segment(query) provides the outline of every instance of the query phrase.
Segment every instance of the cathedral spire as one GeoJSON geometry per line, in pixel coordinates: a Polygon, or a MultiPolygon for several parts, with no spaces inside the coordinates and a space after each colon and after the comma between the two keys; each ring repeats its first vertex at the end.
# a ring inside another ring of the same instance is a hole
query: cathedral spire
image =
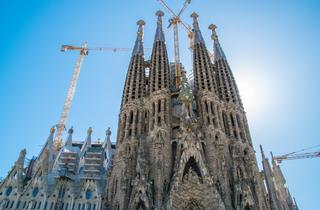
{"type": "Polygon", "coordinates": [[[193,12],[191,15],[191,16],[193,19],[194,35],[194,44],[200,43],[205,44],[205,43],[200,30],[198,21],[198,17],[199,17],[197,13],[193,12]]]}
{"type": "Polygon", "coordinates": [[[235,104],[240,105],[238,106],[243,107],[242,103],[236,82],[235,81],[234,77],[225,55],[219,42],[216,30],[217,27],[213,24],[212,23],[209,27],[210,30],[212,30],[212,35],[211,37],[214,42],[214,66],[216,74],[217,90],[217,92],[220,98],[221,99],[228,102],[232,102],[235,104]]]}
{"type": "Polygon", "coordinates": [[[199,27],[198,19],[198,15],[195,12],[190,15],[193,19],[194,34],[193,47],[193,70],[195,89],[197,91],[202,91],[215,92],[216,85],[214,72],[212,68],[212,65],[210,57],[203,38],[199,27]]]}
{"type": "Polygon", "coordinates": [[[91,136],[93,131],[92,127],[89,127],[87,131],[87,136],[85,142],[87,147],[91,147],[91,136]]]}
{"type": "Polygon", "coordinates": [[[137,23],[138,27],[139,25],[138,29],[137,36],[135,44],[132,55],[135,56],[133,55],[138,55],[142,56],[144,55],[143,44],[143,35],[144,31],[143,33],[145,22],[143,20],[139,20],[137,23]]]}
{"type": "Polygon", "coordinates": [[[209,28],[212,32],[211,39],[213,40],[214,46],[213,44],[214,54],[214,61],[216,61],[222,59],[226,59],[226,57],[219,42],[218,37],[216,31],[217,26],[213,24],[211,24],[210,23],[209,28]]]}
{"type": "Polygon", "coordinates": [[[169,69],[167,51],[165,43],[165,39],[164,34],[162,28],[162,16],[165,14],[160,10],[156,12],[157,17],[158,15],[157,26],[153,47],[151,58],[150,74],[149,79],[150,93],[152,93],[156,91],[164,89],[169,88],[169,79],[168,77],[169,73],[169,69]]]}
{"type": "Polygon", "coordinates": [[[50,133],[47,139],[46,146],[50,154],[53,154],[53,148],[54,150],[53,145],[54,137],[55,129],[53,126],[50,130],[50,133]]]}
{"type": "Polygon", "coordinates": [[[283,208],[281,207],[277,193],[276,187],[276,183],[274,181],[274,176],[269,163],[268,158],[266,158],[261,144],[260,147],[262,158],[262,163],[264,175],[268,192],[270,204],[276,210],[283,210],[283,208]]]}
{"type": "Polygon", "coordinates": [[[74,131],[72,126],[68,131],[68,135],[67,140],[65,144],[67,146],[72,146],[72,136],[74,131]]]}
{"type": "Polygon", "coordinates": [[[164,16],[164,13],[160,10],[156,12],[156,14],[158,17],[157,23],[157,27],[155,37],[155,42],[158,41],[166,42],[165,41],[165,39],[162,27],[162,16],[164,16]]]}
{"type": "Polygon", "coordinates": [[[105,141],[103,145],[103,147],[107,152],[107,157],[110,158],[111,158],[111,154],[112,150],[111,145],[111,139],[110,141],[111,131],[109,126],[108,129],[106,131],[106,136],[105,141]]]}
{"type": "Polygon", "coordinates": [[[143,37],[143,30],[145,23],[142,19],[137,22],[138,28],[137,37],[135,43],[127,73],[126,80],[123,92],[122,105],[122,106],[130,101],[143,97],[145,93],[145,71],[144,64],[143,37]]]}

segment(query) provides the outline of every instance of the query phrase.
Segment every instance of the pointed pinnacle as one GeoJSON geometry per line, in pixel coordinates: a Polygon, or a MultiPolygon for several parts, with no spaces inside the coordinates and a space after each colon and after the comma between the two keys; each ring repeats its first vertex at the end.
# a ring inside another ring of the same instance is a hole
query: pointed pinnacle
{"type": "Polygon", "coordinates": [[[110,136],[111,135],[111,131],[109,126],[108,129],[106,131],[106,136],[110,136]]]}
{"type": "Polygon", "coordinates": [[[87,131],[87,134],[90,135],[91,135],[93,131],[92,127],[89,127],[87,131]]]}
{"type": "Polygon", "coordinates": [[[70,126],[72,127],[68,130],[68,134],[73,134],[74,130],[73,131],[73,126],[70,126]]]}
{"type": "Polygon", "coordinates": [[[52,134],[55,132],[55,128],[53,127],[51,127],[50,132],[52,134]]]}
{"type": "Polygon", "coordinates": [[[195,20],[200,16],[196,13],[194,12],[189,16],[191,17],[195,20]]]}
{"type": "Polygon", "coordinates": [[[213,24],[210,24],[208,28],[209,29],[212,31],[211,39],[214,40],[218,40],[218,37],[216,32],[217,26],[213,24]]]}
{"type": "Polygon", "coordinates": [[[137,25],[140,26],[140,27],[145,25],[145,21],[141,19],[138,21],[137,20],[137,25]]]}
{"type": "Polygon", "coordinates": [[[209,29],[213,31],[216,31],[214,30],[218,27],[214,24],[210,24],[208,28],[209,29]]]}
{"type": "Polygon", "coordinates": [[[156,16],[160,17],[164,16],[164,15],[163,11],[159,10],[156,12],[156,16]]]}
{"type": "Polygon", "coordinates": [[[260,145],[261,154],[263,159],[265,159],[264,151],[262,145],[260,145]]]}
{"type": "Polygon", "coordinates": [[[158,16],[158,21],[157,22],[158,26],[162,26],[162,18],[160,17],[164,16],[164,13],[160,10],[159,9],[156,13],[156,16],[158,16]]]}

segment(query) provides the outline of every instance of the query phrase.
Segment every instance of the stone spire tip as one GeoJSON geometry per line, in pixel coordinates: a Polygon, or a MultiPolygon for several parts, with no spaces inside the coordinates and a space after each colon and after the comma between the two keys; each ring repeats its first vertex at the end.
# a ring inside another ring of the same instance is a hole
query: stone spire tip
{"type": "Polygon", "coordinates": [[[111,131],[109,126],[108,129],[106,131],[106,136],[110,136],[111,135],[111,131]]]}
{"type": "Polygon", "coordinates": [[[156,13],[156,16],[160,17],[164,16],[164,12],[160,10],[159,9],[156,13]]]}
{"type": "Polygon", "coordinates": [[[157,25],[157,26],[155,37],[155,41],[154,39],[155,43],[157,41],[163,41],[164,43],[165,39],[164,34],[162,28],[162,16],[164,16],[164,13],[160,10],[156,12],[156,16],[158,16],[157,25]]]}
{"type": "Polygon", "coordinates": [[[91,135],[93,131],[92,127],[89,127],[87,131],[87,134],[90,135],[91,135]]]}
{"type": "Polygon", "coordinates": [[[263,148],[261,144],[260,143],[260,148],[261,154],[263,159],[265,159],[265,156],[263,148]]]}
{"type": "Polygon", "coordinates": [[[73,134],[74,130],[73,131],[73,126],[70,126],[72,127],[68,130],[68,134],[73,134]]]}
{"type": "Polygon", "coordinates": [[[205,44],[204,40],[200,31],[198,20],[199,15],[196,13],[194,12],[189,16],[193,18],[193,22],[194,34],[194,44],[200,43],[205,44]]]}
{"type": "Polygon", "coordinates": [[[189,16],[191,17],[195,20],[200,16],[195,12],[194,12],[189,16]]]}
{"type": "Polygon", "coordinates": [[[213,31],[215,31],[217,28],[218,27],[214,24],[210,24],[208,28],[209,29],[213,31]]]}
{"type": "Polygon", "coordinates": [[[145,21],[141,19],[137,21],[137,25],[140,26],[140,27],[145,25],[145,21]]]}
{"type": "Polygon", "coordinates": [[[55,132],[55,128],[53,127],[51,127],[50,132],[52,134],[55,132]]]}

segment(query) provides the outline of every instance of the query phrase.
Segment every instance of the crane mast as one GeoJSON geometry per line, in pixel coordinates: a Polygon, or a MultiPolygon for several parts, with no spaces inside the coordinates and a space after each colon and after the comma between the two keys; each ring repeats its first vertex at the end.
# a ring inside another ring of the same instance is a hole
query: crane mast
{"type": "MultiPolygon", "coordinates": [[[[115,52],[120,51],[128,51],[132,49],[130,48],[116,48],[104,47],[88,48],[88,47],[87,43],[84,43],[81,47],[69,45],[62,45],[61,50],[63,52],[65,52],[69,50],[73,50],[80,51],[79,57],[74,68],[73,76],[72,77],[65,101],[59,122],[56,126],[57,128],[57,132],[54,143],[54,146],[57,151],[60,149],[63,143],[62,139],[62,135],[65,128],[72,102],[75,92],[82,64],[86,55],[88,55],[89,50],[92,51],[92,50],[97,51],[111,51],[115,52]]],[[[150,48],[146,48],[146,50],[150,50],[150,48]]]]}
{"type": "Polygon", "coordinates": [[[175,77],[176,87],[179,87],[181,78],[181,69],[180,56],[179,45],[178,28],[178,23],[177,25],[178,20],[176,19],[171,20],[175,23],[173,23],[174,37],[174,47],[175,65],[175,77]]]}
{"type": "Polygon", "coordinates": [[[61,50],[61,51],[72,50],[80,50],[80,54],[75,66],[72,78],[67,94],[63,108],[60,118],[59,122],[56,127],[57,127],[57,132],[56,137],[54,143],[56,150],[60,149],[62,145],[62,134],[65,129],[65,127],[68,117],[72,102],[75,92],[80,72],[81,68],[84,58],[88,53],[87,43],[86,43],[81,47],[76,47],[64,45],[61,50]]]}
{"type": "Polygon", "coordinates": [[[180,17],[187,7],[191,2],[191,0],[186,0],[182,8],[177,15],[175,13],[168,5],[164,0],[158,0],[169,12],[172,16],[171,20],[170,18],[170,23],[168,27],[169,29],[173,24],[174,38],[174,48],[175,68],[175,79],[176,87],[179,87],[181,82],[181,65],[180,60],[179,41],[178,30],[178,26],[180,23],[186,28],[189,33],[189,39],[190,37],[190,32],[192,33],[191,27],[189,26],[185,23],[181,21],[180,17]]]}

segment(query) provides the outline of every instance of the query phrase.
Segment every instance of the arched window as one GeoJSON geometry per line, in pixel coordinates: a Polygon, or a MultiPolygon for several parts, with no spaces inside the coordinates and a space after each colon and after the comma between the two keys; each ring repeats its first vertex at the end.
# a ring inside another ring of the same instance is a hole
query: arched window
{"type": "Polygon", "coordinates": [[[158,113],[162,112],[161,111],[161,100],[158,100],[158,113]]]}
{"type": "Polygon", "coordinates": [[[230,128],[229,127],[227,115],[223,112],[222,114],[223,122],[225,130],[226,135],[229,136],[230,136],[230,128]]]}
{"type": "Polygon", "coordinates": [[[130,115],[129,123],[132,124],[133,122],[133,112],[131,110],[130,115]]]}
{"type": "Polygon", "coordinates": [[[35,197],[36,197],[39,191],[39,189],[40,188],[36,187],[33,189],[32,196],[35,197]]]}
{"type": "Polygon", "coordinates": [[[91,190],[89,189],[87,189],[85,195],[86,199],[88,200],[92,198],[92,194],[93,194],[91,190]]]}
{"type": "Polygon", "coordinates": [[[9,186],[6,190],[6,194],[5,192],[6,196],[9,196],[11,193],[13,189],[12,186],[9,186]]]}

